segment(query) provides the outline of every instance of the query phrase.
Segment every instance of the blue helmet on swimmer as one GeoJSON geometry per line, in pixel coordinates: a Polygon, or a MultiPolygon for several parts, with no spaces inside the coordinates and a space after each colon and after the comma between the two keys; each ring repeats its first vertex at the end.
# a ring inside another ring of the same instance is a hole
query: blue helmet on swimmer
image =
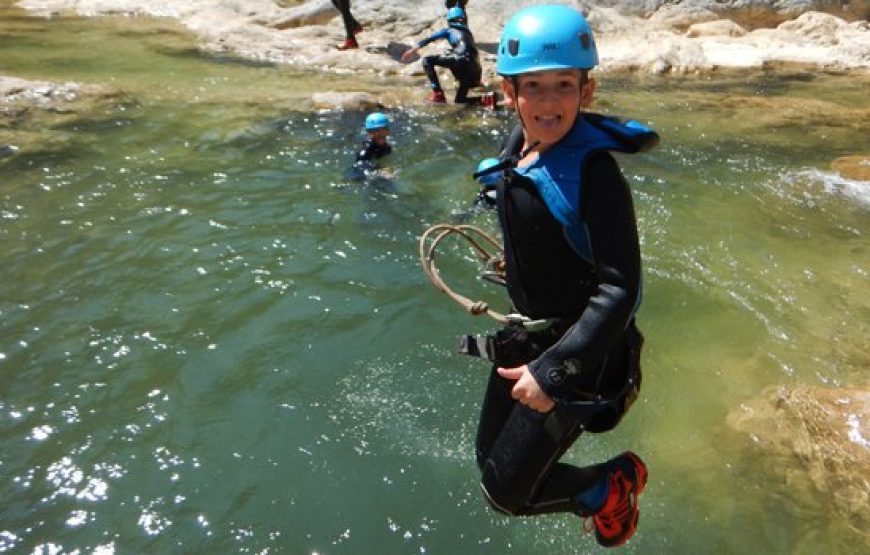
{"type": "Polygon", "coordinates": [[[365,129],[368,131],[389,127],[389,119],[387,115],[381,112],[375,112],[368,115],[365,120],[365,129]]]}
{"type": "Polygon", "coordinates": [[[446,18],[448,23],[456,21],[466,21],[467,17],[465,12],[462,7],[457,5],[452,7],[448,10],[446,18]]]}
{"type": "Polygon", "coordinates": [[[495,171],[484,173],[487,170],[499,164],[500,160],[497,158],[486,158],[479,163],[476,170],[475,175],[479,176],[477,179],[479,183],[485,187],[493,187],[501,177],[501,173],[499,171],[495,171]]]}
{"type": "Polygon", "coordinates": [[[504,76],[514,76],[530,72],[560,69],[590,69],[598,64],[597,51],[590,27],[584,16],[575,9],[561,5],[539,5],[522,9],[511,17],[505,25],[498,48],[497,59],[497,73],[504,76]]]}

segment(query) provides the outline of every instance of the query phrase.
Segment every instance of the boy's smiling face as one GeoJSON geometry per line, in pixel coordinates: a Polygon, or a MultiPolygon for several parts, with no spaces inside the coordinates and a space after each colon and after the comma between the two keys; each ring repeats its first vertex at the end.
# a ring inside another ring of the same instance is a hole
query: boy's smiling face
{"type": "Polygon", "coordinates": [[[591,102],[595,86],[594,79],[582,80],[580,71],[574,69],[534,72],[521,75],[513,82],[505,78],[502,83],[505,94],[512,99],[524,127],[527,145],[540,140],[540,149],[545,149],[563,138],[572,128],[579,110],[588,106],[591,102]]]}
{"type": "Polygon", "coordinates": [[[368,133],[374,142],[380,145],[384,145],[387,141],[387,138],[389,134],[389,128],[377,128],[379,129],[369,130],[368,133]]]}

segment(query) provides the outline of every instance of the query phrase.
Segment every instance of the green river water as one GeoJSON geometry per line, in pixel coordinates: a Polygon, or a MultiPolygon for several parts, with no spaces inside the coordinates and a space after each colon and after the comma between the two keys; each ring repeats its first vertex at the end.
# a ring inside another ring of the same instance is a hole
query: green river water
{"type": "MultiPolygon", "coordinates": [[[[391,108],[393,149],[385,174],[364,184],[346,182],[345,173],[361,140],[362,112],[313,112],[298,108],[313,91],[406,88],[398,79],[307,74],[200,53],[193,39],[168,22],[127,19],[35,19],[6,4],[0,5],[0,75],[109,85],[120,93],[83,112],[52,114],[51,124],[0,128],[0,141],[31,141],[0,164],[0,553],[467,553],[568,554],[600,550],[575,516],[510,519],[490,511],[479,492],[473,449],[477,413],[487,371],[485,364],[453,354],[458,334],[490,330],[490,322],[468,316],[430,285],[418,266],[417,238],[433,222],[454,221],[476,192],[469,175],[479,159],[493,154],[513,118],[447,108],[391,108]]],[[[640,553],[867,553],[867,532],[851,529],[825,496],[789,487],[747,436],[729,429],[724,417],[771,385],[866,386],[870,321],[870,184],[841,179],[827,169],[837,156],[867,153],[866,77],[796,71],[712,78],[601,77],[599,110],[635,116],[662,132],[662,147],[649,154],[619,158],[634,190],[645,263],[645,297],[638,321],[647,338],[643,397],[614,433],[583,437],[566,457],[580,464],[635,449],[650,465],[650,483],[641,500],[640,529],[624,552],[640,553]]],[[[503,311],[503,295],[472,282],[473,266],[448,255],[444,270],[458,290],[487,297],[503,311]]],[[[493,217],[484,213],[470,221],[493,230],[493,217]]]]}

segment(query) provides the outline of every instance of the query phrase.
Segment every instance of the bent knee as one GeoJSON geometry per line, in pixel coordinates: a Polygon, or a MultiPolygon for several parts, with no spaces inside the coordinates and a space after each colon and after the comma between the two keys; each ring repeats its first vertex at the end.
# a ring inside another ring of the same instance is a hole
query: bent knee
{"type": "Polygon", "coordinates": [[[495,510],[501,513],[511,516],[519,516],[523,514],[528,505],[528,500],[526,496],[502,484],[498,479],[497,471],[493,468],[491,464],[485,464],[481,481],[481,488],[488,503],[495,510]]]}

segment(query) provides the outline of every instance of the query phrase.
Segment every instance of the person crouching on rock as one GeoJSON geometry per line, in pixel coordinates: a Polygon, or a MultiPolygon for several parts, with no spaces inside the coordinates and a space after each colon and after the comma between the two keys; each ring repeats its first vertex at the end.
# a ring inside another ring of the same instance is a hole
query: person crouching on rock
{"type": "Polygon", "coordinates": [[[417,47],[411,48],[402,55],[402,62],[410,62],[421,48],[437,40],[447,40],[451,48],[443,55],[432,55],[423,57],[422,64],[432,90],[428,99],[430,102],[440,104],[446,103],[446,99],[435,69],[436,66],[447,67],[459,83],[454,98],[454,103],[479,103],[479,98],[469,99],[468,94],[469,90],[480,85],[482,73],[478,51],[473,35],[467,25],[467,15],[461,7],[455,6],[448,10],[447,15],[448,26],[419,42],[417,47]]]}

